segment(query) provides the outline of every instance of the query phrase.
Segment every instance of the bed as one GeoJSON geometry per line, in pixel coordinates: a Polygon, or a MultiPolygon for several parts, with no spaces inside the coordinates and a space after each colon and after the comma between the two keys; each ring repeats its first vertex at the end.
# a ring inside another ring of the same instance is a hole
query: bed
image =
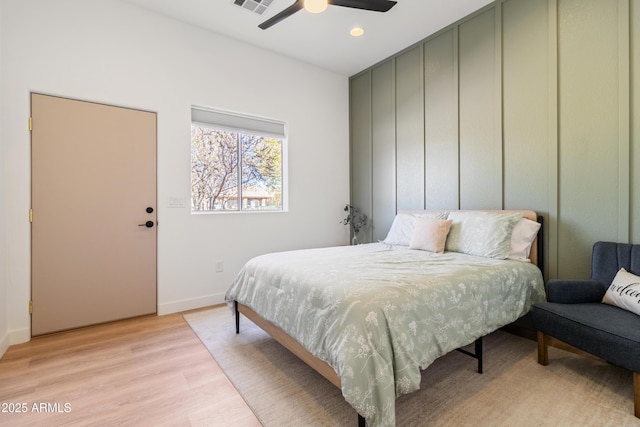
{"type": "Polygon", "coordinates": [[[255,323],[339,388],[346,400],[357,412],[360,425],[395,426],[395,398],[419,389],[422,371],[441,355],[476,342],[476,353],[466,352],[478,358],[481,373],[481,338],[527,314],[533,304],[545,300],[543,278],[537,261],[541,258],[538,248],[539,220],[534,211],[402,211],[397,214],[386,241],[359,245],[301,250],[261,255],[247,262],[229,288],[225,298],[236,311],[236,332],[239,332],[240,312],[255,323]],[[444,235],[437,238],[441,252],[432,250],[433,234],[443,233],[445,222],[449,225],[444,235]],[[526,239],[513,243],[526,220],[528,226],[526,239]],[[415,237],[426,232],[430,233],[425,244],[415,237]]]}

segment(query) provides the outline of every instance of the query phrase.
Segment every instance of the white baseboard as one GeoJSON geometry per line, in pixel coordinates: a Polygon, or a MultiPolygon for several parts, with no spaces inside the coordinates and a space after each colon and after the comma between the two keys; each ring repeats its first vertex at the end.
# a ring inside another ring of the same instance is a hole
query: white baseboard
{"type": "Polygon", "coordinates": [[[10,345],[20,344],[27,342],[31,340],[31,328],[24,328],[26,329],[13,330],[9,332],[10,341],[10,345]]]}
{"type": "Polygon", "coordinates": [[[157,315],[162,315],[185,311],[220,304],[224,303],[224,294],[215,294],[202,297],[170,302],[161,304],[158,304],[157,311],[157,315]]]}
{"type": "Polygon", "coordinates": [[[30,341],[31,337],[31,333],[30,329],[22,329],[18,330],[9,331],[0,341],[0,357],[2,357],[8,348],[12,345],[24,343],[30,341]]]}
{"type": "Polygon", "coordinates": [[[0,342],[0,358],[2,357],[8,348],[10,344],[9,343],[9,334],[5,334],[5,335],[0,342]]]}

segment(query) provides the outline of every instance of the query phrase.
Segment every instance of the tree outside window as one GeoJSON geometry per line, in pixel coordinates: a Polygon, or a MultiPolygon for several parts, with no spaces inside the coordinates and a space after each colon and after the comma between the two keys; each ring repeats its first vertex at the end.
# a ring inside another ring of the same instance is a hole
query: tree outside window
{"type": "Polygon", "coordinates": [[[281,138],[267,136],[240,131],[221,129],[192,122],[191,135],[191,183],[192,191],[191,204],[192,212],[233,211],[263,211],[283,210],[283,142],[281,138]]]}

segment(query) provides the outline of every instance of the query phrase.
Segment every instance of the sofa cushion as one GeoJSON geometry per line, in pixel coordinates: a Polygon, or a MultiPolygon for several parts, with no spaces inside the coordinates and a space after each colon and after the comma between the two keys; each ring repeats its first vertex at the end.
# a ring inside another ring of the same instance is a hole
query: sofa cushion
{"type": "Polygon", "coordinates": [[[610,305],[599,303],[571,304],[563,304],[544,302],[534,305],[532,315],[534,327],[539,331],[552,336],[566,343],[606,360],[611,363],[636,372],[640,372],[640,316],[610,305]]]}
{"type": "Polygon", "coordinates": [[[547,295],[547,301],[557,303],[571,304],[584,303],[590,303],[601,302],[608,288],[608,284],[595,280],[588,279],[582,280],[572,280],[550,279],[545,286],[545,290],[547,295]]]}
{"type": "Polygon", "coordinates": [[[620,269],[624,268],[629,272],[633,274],[640,275],[640,245],[609,242],[596,242],[593,247],[591,271],[591,278],[610,284],[620,269]]]}

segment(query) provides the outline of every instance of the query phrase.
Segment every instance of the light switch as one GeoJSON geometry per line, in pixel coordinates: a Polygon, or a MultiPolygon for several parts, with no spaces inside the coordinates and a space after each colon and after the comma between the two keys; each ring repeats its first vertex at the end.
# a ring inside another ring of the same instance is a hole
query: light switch
{"type": "Polygon", "coordinates": [[[184,208],[185,206],[185,198],[183,197],[174,196],[170,196],[168,200],[168,202],[167,206],[170,208],[184,208]]]}

